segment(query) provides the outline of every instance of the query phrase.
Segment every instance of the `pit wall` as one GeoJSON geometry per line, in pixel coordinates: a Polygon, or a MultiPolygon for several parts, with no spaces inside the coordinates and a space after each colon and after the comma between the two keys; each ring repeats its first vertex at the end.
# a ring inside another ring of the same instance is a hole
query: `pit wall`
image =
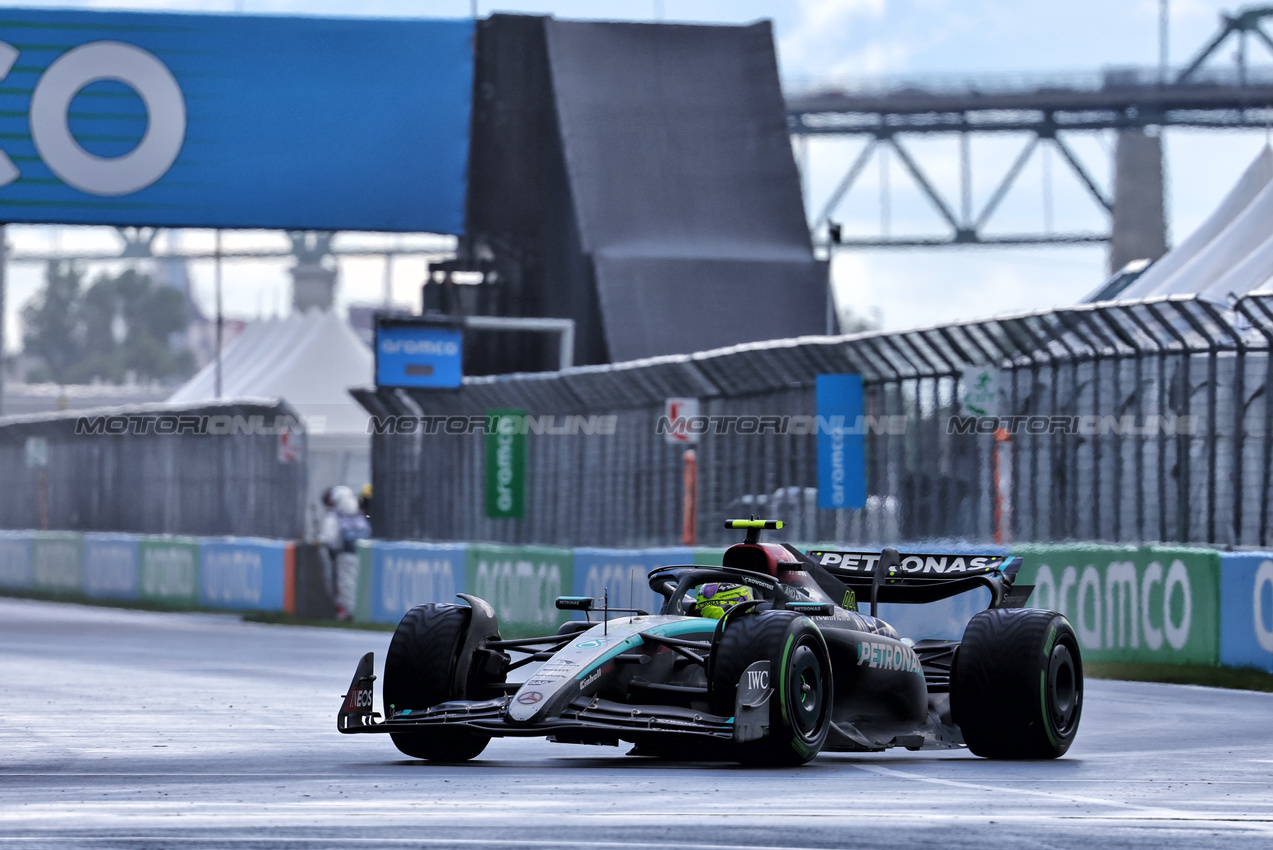
{"type": "MultiPolygon", "coordinates": [[[[1030,605],[1057,610],[1070,618],[1087,660],[1255,667],[1273,672],[1273,552],[1221,552],[1210,549],[1156,546],[1024,545],[1009,548],[1025,560],[1018,582],[1036,585],[1030,605]]],[[[659,602],[644,580],[650,568],[667,564],[720,564],[722,548],[617,549],[366,541],[359,544],[359,571],[355,621],[393,624],[415,603],[454,601],[456,593],[473,593],[495,606],[505,636],[550,632],[572,616],[553,607],[557,595],[601,596],[608,590],[611,607],[656,610],[659,602]]],[[[297,612],[297,583],[321,581],[296,568],[297,543],[250,538],[201,538],[102,533],[0,531],[0,591],[150,603],[164,607],[297,612]]],[[[974,592],[933,607],[886,605],[880,613],[907,635],[958,638],[961,625],[986,602],[974,592]],[[940,622],[943,634],[919,634],[940,622]]],[[[902,551],[1004,553],[1004,548],[926,543],[899,547],[902,551]]]]}

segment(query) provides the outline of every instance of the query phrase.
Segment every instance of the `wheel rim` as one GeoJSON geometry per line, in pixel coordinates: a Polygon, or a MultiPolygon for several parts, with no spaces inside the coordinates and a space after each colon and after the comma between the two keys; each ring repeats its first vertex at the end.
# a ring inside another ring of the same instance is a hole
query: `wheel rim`
{"type": "Polygon", "coordinates": [[[823,718],[825,706],[825,685],[821,660],[814,647],[802,641],[794,650],[790,657],[787,680],[790,684],[787,701],[793,725],[800,736],[806,740],[812,740],[817,737],[823,718]]]}
{"type": "Polygon", "coordinates": [[[1049,660],[1047,694],[1047,707],[1053,726],[1059,734],[1067,734],[1072,728],[1079,707],[1079,690],[1078,677],[1073,655],[1065,644],[1059,642],[1053,649],[1049,660]]]}

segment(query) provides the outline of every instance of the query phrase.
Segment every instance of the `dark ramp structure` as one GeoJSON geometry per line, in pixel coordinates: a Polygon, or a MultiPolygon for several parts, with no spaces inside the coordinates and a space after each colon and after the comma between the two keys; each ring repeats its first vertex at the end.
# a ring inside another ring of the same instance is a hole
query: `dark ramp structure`
{"type": "MultiPolygon", "coordinates": [[[[769,23],[741,27],[574,22],[542,17],[495,15],[479,23],[465,261],[499,273],[487,311],[508,315],[569,317],[577,320],[576,363],[605,363],[827,331],[827,267],[813,256],[788,134],[769,23]]],[[[551,367],[554,357],[546,340],[511,340],[468,359],[471,372],[551,367]],[[521,357],[512,369],[482,359],[506,360],[521,357]]]]}

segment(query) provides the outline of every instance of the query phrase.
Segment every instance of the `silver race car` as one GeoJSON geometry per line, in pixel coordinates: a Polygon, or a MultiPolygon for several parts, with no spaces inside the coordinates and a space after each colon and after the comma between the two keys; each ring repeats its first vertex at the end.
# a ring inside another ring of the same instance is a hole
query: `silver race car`
{"type": "Polygon", "coordinates": [[[1000,556],[936,555],[801,550],[758,540],[762,528],[782,528],[779,520],[729,520],[726,527],[747,530],[746,540],[726,550],[720,566],[671,565],[650,571],[649,584],[664,600],[658,613],[613,608],[592,598],[561,597],[557,608],[583,612],[587,619],[568,622],[552,636],[502,640],[494,609],[483,599],[460,593],[466,604],[424,604],[407,611],[391,640],[384,670],[383,714],[374,710],[374,654],[363,655],[339,713],[338,729],[345,734],[388,733],[400,751],[415,758],[451,762],[473,759],[497,736],[536,736],[563,743],[634,745],[633,755],[794,765],[808,762],[820,752],[968,747],[976,755],[999,759],[1054,758],[1065,753],[1074,739],[1082,710],[1083,676],[1078,642],[1067,620],[1055,612],[1022,608],[1032,588],[1013,584],[1022,559],[1000,556]],[[931,603],[979,588],[989,589],[989,607],[972,617],[959,641],[904,637],[876,615],[878,603],[931,603]],[[520,667],[528,669],[524,681],[507,680],[520,667]],[[858,611],[858,599],[869,601],[871,615],[858,611]]]}

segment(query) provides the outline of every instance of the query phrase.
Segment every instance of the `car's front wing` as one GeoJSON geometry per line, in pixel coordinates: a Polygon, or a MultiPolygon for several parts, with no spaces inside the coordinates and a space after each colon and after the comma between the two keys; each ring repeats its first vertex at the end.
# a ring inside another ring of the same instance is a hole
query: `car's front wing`
{"type": "Polygon", "coordinates": [[[543,720],[527,724],[507,723],[506,716],[513,695],[483,701],[460,701],[440,704],[420,712],[402,711],[385,721],[376,721],[369,717],[361,723],[348,723],[339,730],[348,733],[373,732],[407,732],[444,727],[463,727],[494,736],[542,737],[568,733],[608,733],[620,738],[626,734],[674,733],[725,740],[733,739],[734,719],[674,706],[645,705],[635,706],[593,696],[577,698],[564,710],[543,720]]]}
{"type": "Polygon", "coordinates": [[[488,700],[446,702],[421,711],[403,710],[382,721],[373,709],[372,653],[362,659],[338,716],[338,730],[344,733],[406,733],[444,727],[463,728],[493,736],[541,737],[548,736],[615,738],[670,733],[704,739],[728,741],[735,737],[735,719],[677,706],[627,704],[594,696],[581,696],[570,702],[565,709],[544,719],[528,723],[510,722],[506,715],[515,696],[511,694],[488,700]]]}

